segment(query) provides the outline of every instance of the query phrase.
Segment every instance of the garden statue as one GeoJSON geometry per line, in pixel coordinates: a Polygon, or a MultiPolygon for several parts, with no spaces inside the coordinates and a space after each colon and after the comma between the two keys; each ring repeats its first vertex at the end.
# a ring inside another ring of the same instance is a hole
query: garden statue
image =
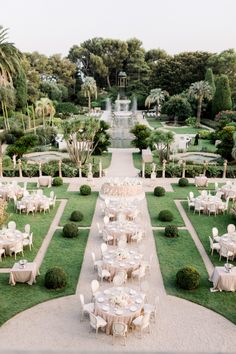
{"type": "Polygon", "coordinates": [[[15,170],[16,166],[16,159],[17,155],[15,153],[12,158],[13,162],[13,167],[15,170]]]}
{"type": "Polygon", "coordinates": [[[154,163],[152,163],[152,173],[155,173],[156,168],[156,164],[154,163]]]}

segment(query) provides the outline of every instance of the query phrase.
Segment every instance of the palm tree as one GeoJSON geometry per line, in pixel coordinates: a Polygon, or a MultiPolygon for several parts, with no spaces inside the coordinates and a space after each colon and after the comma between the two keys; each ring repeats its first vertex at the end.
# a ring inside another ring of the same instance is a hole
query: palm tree
{"type": "Polygon", "coordinates": [[[151,132],[151,134],[149,138],[147,138],[147,143],[152,150],[156,149],[159,156],[161,162],[162,162],[164,158],[168,161],[169,161],[170,153],[170,146],[171,144],[174,140],[174,134],[170,131],[166,131],[159,129],[151,132]]]}
{"type": "Polygon", "coordinates": [[[161,103],[163,103],[165,99],[165,97],[169,95],[167,91],[165,91],[160,88],[156,88],[151,90],[149,96],[148,95],[145,101],[145,107],[146,105],[149,109],[151,104],[156,103],[156,115],[158,118],[160,111],[160,107],[161,103]]]}
{"type": "Polygon", "coordinates": [[[201,114],[202,108],[202,104],[204,99],[212,100],[212,88],[207,81],[199,81],[191,84],[188,91],[189,97],[195,99],[197,102],[197,115],[196,126],[199,127],[200,125],[201,114]]]}
{"type": "Polygon", "coordinates": [[[12,85],[12,76],[16,73],[18,72],[21,67],[21,60],[22,56],[20,52],[14,45],[14,44],[7,41],[7,33],[8,29],[4,29],[1,25],[0,27],[0,86],[5,86],[12,85]]]}
{"type": "Polygon", "coordinates": [[[90,112],[91,108],[91,97],[95,97],[96,100],[97,96],[97,87],[95,79],[93,77],[89,77],[89,76],[85,78],[84,82],[81,87],[81,92],[83,93],[84,97],[87,97],[88,99],[88,109],[90,112]]]}
{"type": "Polygon", "coordinates": [[[45,129],[45,117],[48,117],[49,115],[50,121],[50,125],[52,125],[52,118],[54,117],[55,113],[55,109],[51,100],[47,98],[41,98],[40,100],[36,101],[35,108],[35,113],[37,117],[42,117],[43,121],[43,126],[45,129]]]}

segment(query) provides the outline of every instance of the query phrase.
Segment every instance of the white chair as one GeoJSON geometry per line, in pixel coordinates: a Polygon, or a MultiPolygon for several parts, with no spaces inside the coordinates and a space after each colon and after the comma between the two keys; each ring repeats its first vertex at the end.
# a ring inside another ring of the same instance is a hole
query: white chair
{"type": "Polygon", "coordinates": [[[189,200],[192,202],[196,201],[195,200],[194,194],[191,190],[189,193],[189,200]]]}
{"type": "Polygon", "coordinates": [[[100,247],[101,249],[102,257],[106,251],[107,253],[108,248],[107,244],[103,243],[102,243],[100,247]]]}
{"type": "Polygon", "coordinates": [[[54,196],[55,192],[54,194],[54,191],[50,191],[50,199],[53,200],[54,196]]]}
{"type": "Polygon", "coordinates": [[[116,276],[120,276],[118,277],[122,278],[123,282],[123,285],[127,280],[127,275],[126,271],[122,270],[122,271],[117,272],[116,276]]]}
{"type": "Polygon", "coordinates": [[[218,191],[219,187],[218,182],[215,182],[215,191],[218,191]]]}
{"type": "Polygon", "coordinates": [[[96,260],[95,253],[93,252],[91,252],[92,260],[93,262],[94,270],[96,270],[98,266],[102,266],[102,262],[103,264],[102,260],[96,260]]]}
{"type": "Polygon", "coordinates": [[[13,252],[15,256],[15,261],[16,259],[16,255],[19,253],[21,253],[22,256],[24,256],[23,249],[23,245],[22,241],[18,241],[14,246],[9,249],[9,251],[11,257],[13,252]]]}
{"type": "Polygon", "coordinates": [[[43,196],[43,190],[42,189],[38,189],[36,192],[37,195],[39,196],[43,196]]]}
{"type": "Polygon", "coordinates": [[[8,229],[12,231],[15,231],[16,229],[16,225],[15,221],[9,221],[8,224],[8,229]]]}
{"type": "Polygon", "coordinates": [[[103,233],[99,223],[97,221],[97,227],[99,236],[103,237],[102,236],[103,233]]]}
{"type": "Polygon", "coordinates": [[[46,211],[50,212],[50,205],[49,201],[44,201],[40,206],[40,212],[44,211],[42,212],[44,212],[44,215],[46,211]]]}
{"type": "Polygon", "coordinates": [[[219,243],[214,243],[211,237],[209,235],[210,247],[211,255],[213,255],[215,249],[217,252],[220,252],[220,249],[221,247],[219,243]]]}
{"type": "Polygon", "coordinates": [[[232,200],[234,202],[236,199],[236,191],[235,190],[231,190],[228,192],[228,196],[229,200],[232,200]]]}
{"type": "Polygon", "coordinates": [[[146,274],[145,273],[145,266],[143,265],[141,265],[139,269],[138,267],[138,269],[133,271],[131,274],[131,278],[134,279],[132,278],[137,278],[139,282],[140,285],[140,283],[142,278],[144,278],[146,274]]]}
{"type": "Polygon", "coordinates": [[[114,345],[115,336],[116,337],[120,337],[124,339],[124,345],[126,345],[126,343],[127,333],[128,329],[126,324],[121,322],[113,322],[112,327],[112,331],[113,337],[112,344],[114,345]]]}
{"type": "Polygon", "coordinates": [[[154,256],[152,252],[149,257],[149,260],[147,261],[141,261],[141,265],[144,265],[145,266],[145,270],[148,271],[149,275],[151,271],[151,267],[153,260],[153,258],[154,256]]]}
{"type": "Polygon", "coordinates": [[[92,312],[89,313],[90,319],[90,325],[94,330],[95,328],[96,334],[96,339],[97,337],[97,336],[99,328],[105,328],[107,324],[107,323],[103,318],[99,316],[95,316],[92,312]]]}
{"type": "Polygon", "coordinates": [[[21,201],[17,201],[16,204],[16,211],[19,211],[20,215],[22,211],[26,211],[26,204],[21,201]]]}
{"type": "Polygon", "coordinates": [[[223,192],[222,192],[218,190],[219,191],[217,191],[215,196],[217,197],[215,198],[220,198],[220,200],[223,194],[223,192]]]}
{"type": "Polygon", "coordinates": [[[105,225],[107,225],[109,222],[110,221],[108,216],[104,216],[103,220],[105,225]]]}
{"type": "Polygon", "coordinates": [[[33,233],[31,233],[27,239],[26,237],[23,241],[23,248],[29,246],[30,252],[31,250],[31,249],[33,246],[33,233]]]}
{"type": "Polygon", "coordinates": [[[208,215],[211,216],[209,215],[214,214],[216,216],[217,211],[216,206],[216,204],[214,203],[209,203],[207,206],[208,215]]]}
{"type": "Polygon", "coordinates": [[[122,286],[124,282],[124,278],[120,277],[122,276],[116,275],[115,275],[113,279],[113,285],[114,287],[118,287],[122,286]]]}
{"type": "Polygon", "coordinates": [[[230,224],[227,226],[227,230],[228,234],[231,234],[235,233],[235,229],[236,229],[234,224],[230,224]]]}
{"type": "Polygon", "coordinates": [[[86,314],[86,313],[90,315],[94,310],[94,303],[89,303],[85,304],[84,299],[84,295],[82,294],[78,295],[80,296],[81,310],[81,316],[80,320],[82,321],[84,318],[84,314],[86,314]]]}
{"type": "Polygon", "coordinates": [[[125,249],[127,246],[127,241],[121,240],[119,240],[118,243],[118,248],[121,249],[125,249]]]}
{"type": "Polygon", "coordinates": [[[102,283],[104,279],[106,279],[110,281],[111,281],[111,275],[109,271],[105,269],[102,269],[99,265],[97,268],[98,273],[98,277],[102,283]]]}
{"type": "Polygon", "coordinates": [[[98,292],[100,286],[98,281],[96,280],[92,280],[90,284],[92,293],[92,301],[93,301],[98,292]]]}
{"type": "Polygon", "coordinates": [[[2,261],[2,256],[6,257],[5,250],[3,247],[4,246],[0,244],[0,261],[2,261]]]}
{"type": "Polygon", "coordinates": [[[223,201],[218,207],[218,211],[222,212],[224,214],[229,211],[228,210],[229,199],[228,196],[225,203],[223,201]]]}
{"type": "Polygon", "coordinates": [[[149,312],[145,313],[145,314],[138,317],[134,320],[133,319],[132,323],[135,327],[136,330],[137,328],[140,332],[140,338],[142,338],[144,330],[148,330],[148,333],[150,333],[150,314],[149,312]]]}
{"type": "Polygon", "coordinates": [[[55,207],[56,203],[56,195],[52,198],[54,199],[50,199],[49,202],[49,206],[53,208],[55,207]]]}
{"type": "Polygon", "coordinates": [[[140,243],[142,240],[143,236],[141,231],[136,232],[134,235],[131,236],[131,242],[136,241],[134,242],[140,243]]]}
{"type": "Polygon", "coordinates": [[[227,245],[224,243],[222,243],[220,249],[220,255],[219,259],[220,261],[222,257],[225,257],[227,260],[227,264],[228,262],[229,257],[232,261],[234,259],[234,255],[233,251],[229,249],[227,245]]]}
{"type": "Polygon", "coordinates": [[[33,214],[34,216],[34,214],[36,210],[36,209],[33,203],[28,203],[26,208],[27,216],[30,212],[33,214]]]}
{"type": "Polygon", "coordinates": [[[23,197],[28,197],[30,195],[29,191],[25,189],[23,192],[23,197]]]}
{"type": "Polygon", "coordinates": [[[152,304],[144,304],[144,313],[149,313],[150,315],[150,319],[154,318],[153,319],[155,323],[157,315],[157,310],[159,303],[159,296],[156,296],[155,299],[154,305],[152,304]]]}
{"type": "Polygon", "coordinates": [[[203,209],[205,208],[201,205],[201,201],[196,200],[195,202],[194,209],[194,215],[196,211],[199,213],[200,216],[201,211],[205,210],[203,209]]]}
{"type": "Polygon", "coordinates": [[[108,244],[112,241],[113,241],[113,236],[108,234],[109,233],[105,230],[103,230],[103,241],[107,242],[105,243],[108,244]]]}
{"type": "Polygon", "coordinates": [[[26,224],[24,228],[24,232],[28,235],[30,234],[30,224],[26,224]]]}
{"type": "Polygon", "coordinates": [[[187,197],[188,207],[189,211],[193,206],[194,209],[195,205],[195,200],[190,200],[188,196],[187,197]]]}
{"type": "Polygon", "coordinates": [[[212,230],[212,235],[213,241],[218,242],[220,241],[220,237],[218,231],[219,230],[215,227],[213,227],[212,230]]]}
{"type": "Polygon", "coordinates": [[[207,198],[207,190],[202,190],[201,193],[201,195],[203,199],[206,198],[207,198]]]}

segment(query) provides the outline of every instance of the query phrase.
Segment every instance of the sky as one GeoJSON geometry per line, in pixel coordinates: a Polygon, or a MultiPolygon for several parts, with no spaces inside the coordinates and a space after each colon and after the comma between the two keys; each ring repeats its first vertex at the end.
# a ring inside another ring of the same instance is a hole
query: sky
{"type": "Polygon", "coordinates": [[[16,0],[0,0],[0,6],[1,10],[0,23],[4,28],[9,28],[8,39],[15,44],[17,48],[24,52],[38,51],[43,54],[50,55],[57,53],[67,56],[70,48],[74,45],[94,37],[113,38],[125,40],[135,37],[141,40],[145,49],[161,48],[171,55],[186,51],[197,51],[220,52],[229,48],[236,48],[236,0],[128,0],[16,0]]]}

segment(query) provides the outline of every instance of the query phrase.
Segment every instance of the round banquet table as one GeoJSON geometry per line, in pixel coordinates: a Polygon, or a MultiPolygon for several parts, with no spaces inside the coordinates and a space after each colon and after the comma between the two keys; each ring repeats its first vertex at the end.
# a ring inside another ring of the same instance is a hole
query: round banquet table
{"type": "Polygon", "coordinates": [[[220,238],[219,244],[221,245],[223,244],[231,251],[236,255],[236,233],[230,234],[227,233],[223,235],[220,238]]]}
{"type": "Polygon", "coordinates": [[[112,279],[119,271],[124,271],[126,272],[128,277],[130,277],[131,273],[131,272],[140,267],[141,262],[142,258],[142,255],[136,251],[124,249],[125,250],[111,250],[105,253],[104,252],[103,258],[102,269],[106,269],[110,272],[111,276],[112,279]]]}
{"type": "Polygon", "coordinates": [[[134,222],[121,222],[115,221],[113,222],[109,222],[106,226],[105,224],[104,228],[108,233],[109,235],[113,236],[113,244],[117,244],[116,243],[119,239],[121,235],[125,234],[127,237],[127,242],[131,242],[131,237],[135,235],[137,231],[143,231],[143,230],[140,225],[134,222]]]}
{"type": "Polygon", "coordinates": [[[0,243],[5,250],[7,256],[8,255],[10,254],[10,248],[14,247],[17,242],[24,239],[24,236],[22,232],[18,230],[10,231],[12,230],[7,229],[3,230],[0,230],[0,243]]]}
{"type": "Polygon", "coordinates": [[[195,201],[196,200],[200,201],[202,207],[203,205],[204,209],[205,214],[207,211],[208,206],[213,203],[216,207],[216,211],[218,212],[219,206],[222,205],[222,200],[219,198],[215,196],[207,195],[207,197],[206,198],[201,196],[196,197],[195,201]]]}
{"type": "Polygon", "coordinates": [[[21,202],[27,206],[28,204],[32,203],[36,209],[36,211],[38,211],[40,210],[40,206],[46,202],[49,202],[50,200],[51,199],[44,195],[31,194],[31,195],[26,196],[21,199],[21,202]]]}
{"type": "Polygon", "coordinates": [[[236,195],[236,185],[226,185],[228,184],[224,185],[219,189],[222,191],[224,198],[224,199],[228,199],[227,198],[230,192],[234,192],[236,195]]]}
{"type": "Polygon", "coordinates": [[[113,287],[98,293],[95,297],[95,315],[103,318],[107,323],[106,330],[106,334],[112,334],[112,326],[113,322],[121,322],[127,324],[127,326],[130,326],[134,318],[139,317],[143,309],[144,303],[144,298],[143,294],[134,290],[130,288],[122,287],[113,287]]]}

